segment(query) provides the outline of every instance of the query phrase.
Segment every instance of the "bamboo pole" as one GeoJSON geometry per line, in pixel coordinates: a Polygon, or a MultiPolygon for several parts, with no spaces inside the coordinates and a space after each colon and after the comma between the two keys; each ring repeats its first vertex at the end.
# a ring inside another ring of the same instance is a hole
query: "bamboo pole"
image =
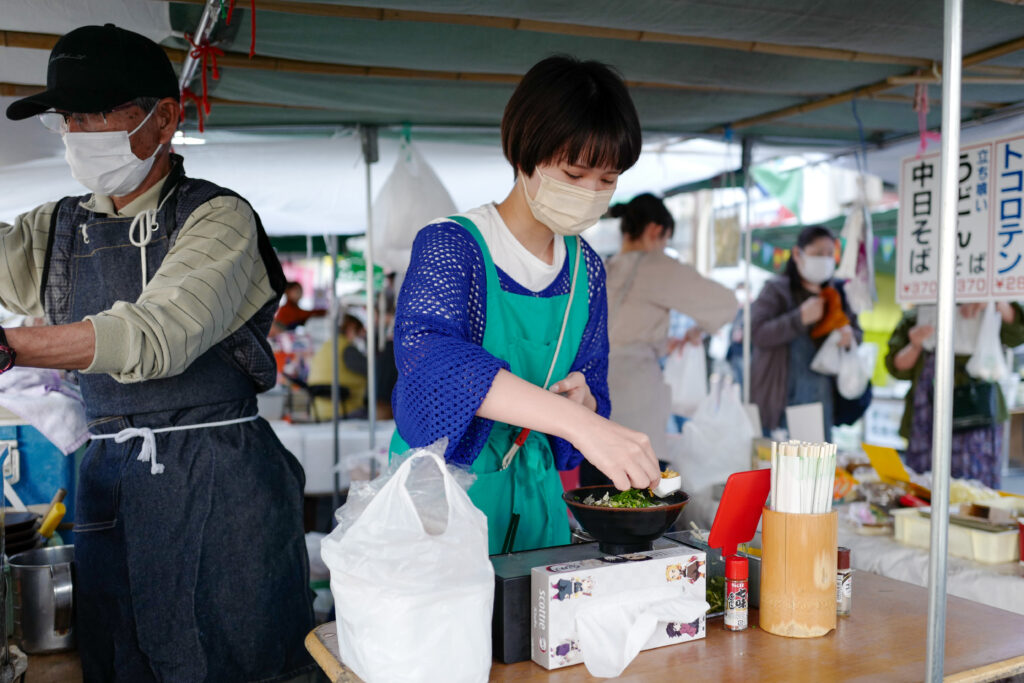
{"type": "MultiPolygon", "coordinates": [[[[749,41],[641,30],[495,16],[367,7],[306,2],[273,0],[261,0],[257,10],[327,18],[381,21],[432,23],[554,34],[559,35],[648,43],[677,44],[732,50],[753,53],[859,63],[885,63],[928,68],[932,61],[922,58],[812,46],[790,45],[757,41],[749,41]]],[[[204,0],[170,0],[178,3],[199,4],[204,0]]]]}
{"type": "MultiPolygon", "coordinates": [[[[729,127],[733,130],[754,126],[784,118],[814,111],[860,98],[868,98],[898,86],[891,83],[890,80],[899,76],[892,76],[885,80],[856,88],[813,101],[745,118],[731,123],[729,127]]],[[[970,66],[1024,49],[1024,37],[1011,40],[964,57],[957,65],[970,66]]],[[[711,134],[719,135],[724,133],[725,126],[717,126],[706,131],[711,134]]],[[[904,76],[914,76],[920,74],[907,74],[904,76]]]]}

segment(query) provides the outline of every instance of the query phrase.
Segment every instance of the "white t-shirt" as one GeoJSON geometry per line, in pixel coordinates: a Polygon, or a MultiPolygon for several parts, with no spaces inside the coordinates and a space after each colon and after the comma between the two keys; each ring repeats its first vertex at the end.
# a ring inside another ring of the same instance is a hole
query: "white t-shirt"
{"type": "Polygon", "coordinates": [[[566,255],[565,241],[557,236],[553,243],[554,251],[552,264],[548,264],[529,251],[512,233],[502,219],[494,203],[489,203],[461,214],[472,221],[482,234],[494,263],[514,280],[525,288],[533,292],[540,292],[552,284],[562,270],[566,255]]]}

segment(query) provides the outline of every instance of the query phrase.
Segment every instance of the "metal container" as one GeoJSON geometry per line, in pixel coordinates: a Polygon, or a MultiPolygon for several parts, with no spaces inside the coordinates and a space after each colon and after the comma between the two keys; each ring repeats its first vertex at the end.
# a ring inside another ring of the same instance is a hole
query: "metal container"
{"type": "Polygon", "coordinates": [[[74,564],[74,546],[65,545],[36,549],[17,554],[10,558],[14,611],[14,636],[22,650],[28,653],[44,653],[75,649],[73,584],[74,564]]]}

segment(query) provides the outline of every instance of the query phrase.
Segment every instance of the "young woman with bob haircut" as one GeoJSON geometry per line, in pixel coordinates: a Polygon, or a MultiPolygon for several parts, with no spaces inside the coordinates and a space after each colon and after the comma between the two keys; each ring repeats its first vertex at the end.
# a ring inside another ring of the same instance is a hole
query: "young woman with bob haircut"
{"type": "Polygon", "coordinates": [[[467,466],[478,476],[468,495],[488,517],[490,553],[567,544],[571,538],[558,470],[574,469],[585,457],[622,489],[656,485],[659,466],[646,436],[611,422],[607,382],[608,348],[605,273],[598,255],[578,235],[606,212],[620,174],[636,162],[642,145],[638,117],[622,79],[604,64],[555,55],[538,63],[524,76],[505,108],[501,130],[503,150],[514,171],[514,184],[505,199],[429,224],[418,233],[396,311],[395,344],[399,378],[392,401],[397,427],[391,450],[393,454],[447,437],[446,461],[467,466]],[[504,543],[514,526],[514,544],[504,543]]]}

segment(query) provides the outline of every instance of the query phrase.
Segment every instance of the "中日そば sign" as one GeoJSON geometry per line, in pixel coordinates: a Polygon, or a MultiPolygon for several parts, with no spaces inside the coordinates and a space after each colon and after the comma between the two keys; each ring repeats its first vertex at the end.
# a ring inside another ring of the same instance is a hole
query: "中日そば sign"
{"type": "MultiPolygon", "coordinates": [[[[962,146],[959,155],[956,242],[956,291],[958,302],[1024,298],[1024,176],[1024,134],[962,146]]],[[[903,159],[899,192],[900,200],[897,245],[897,301],[903,303],[928,303],[936,301],[938,256],[940,153],[903,159]]]]}

